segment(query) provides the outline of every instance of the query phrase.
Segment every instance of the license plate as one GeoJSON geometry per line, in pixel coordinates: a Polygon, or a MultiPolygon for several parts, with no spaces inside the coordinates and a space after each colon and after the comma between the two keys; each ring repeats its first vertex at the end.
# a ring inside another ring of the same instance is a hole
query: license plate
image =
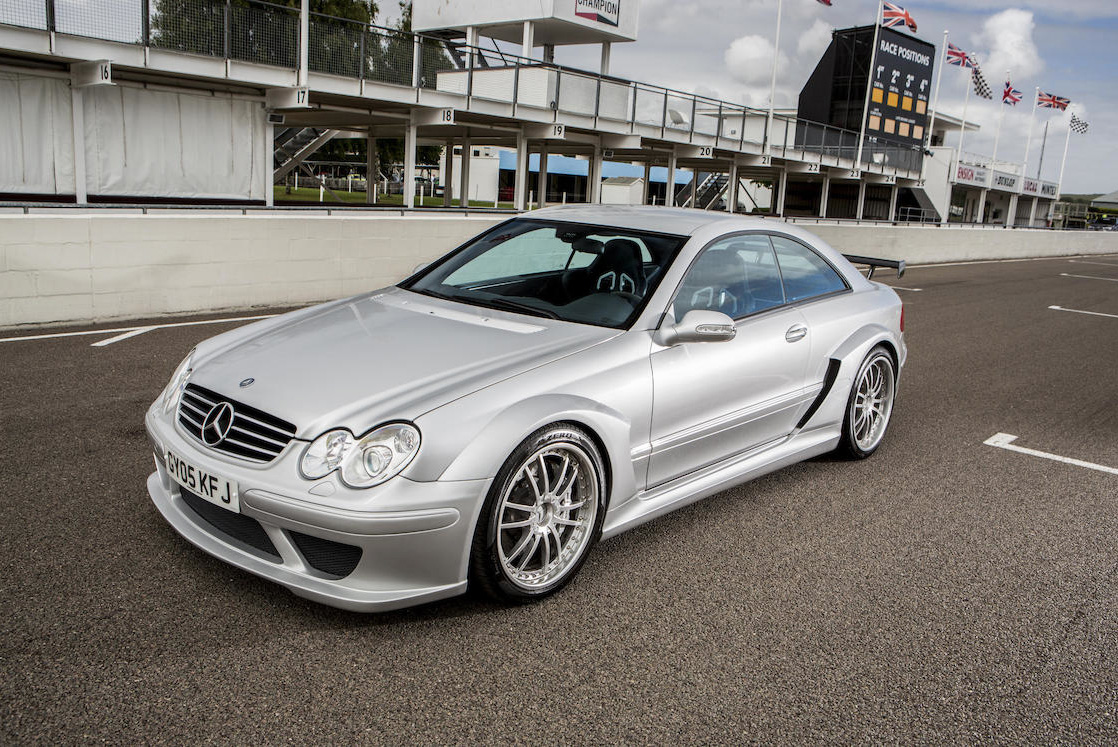
{"type": "Polygon", "coordinates": [[[239,500],[237,483],[195,465],[179,456],[172,451],[166,450],[166,467],[172,479],[181,486],[205,500],[228,510],[239,512],[239,500]]]}

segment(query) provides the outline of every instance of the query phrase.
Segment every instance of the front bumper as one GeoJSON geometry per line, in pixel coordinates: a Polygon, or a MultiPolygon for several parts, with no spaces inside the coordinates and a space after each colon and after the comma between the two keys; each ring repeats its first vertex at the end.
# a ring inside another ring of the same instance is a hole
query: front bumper
{"type": "Polygon", "coordinates": [[[144,419],[158,469],[148,478],[148,492],[156,507],[177,532],[200,549],[232,565],[285,586],[297,595],[335,607],[357,611],[387,611],[464,593],[466,586],[469,550],[476,518],[490,481],[416,482],[400,476],[372,490],[355,492],[335,484],[332,496],[319,498],[308,490],[334,478],[312,482],[299,478],[293,467],[303,444],[297,441],[267,467],[243,464],[205,448],[183,434],[170,417],[165,417],[153,407],[144,419]],[[191,507],[163,464],[167,447],[201,467],[236,481],[240,489],[240,515],[259,523],[277,554],[261,552],[222,531],[191,507]],[[293,538],[293,532],[360,549],[360,557],[352,571],[340,578],[315,568],[293,538]]]}

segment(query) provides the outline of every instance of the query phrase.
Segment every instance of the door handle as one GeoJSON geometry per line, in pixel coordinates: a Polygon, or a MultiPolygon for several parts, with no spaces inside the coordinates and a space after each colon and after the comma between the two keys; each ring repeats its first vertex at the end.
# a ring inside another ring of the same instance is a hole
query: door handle
{"type": "Polygon", "coordinates": [[[785,336],[786,341],[791,343],[803,339],[807,334],[808,330],[806,326],[801,324],[796,324],[788,329],[785,336]]]}

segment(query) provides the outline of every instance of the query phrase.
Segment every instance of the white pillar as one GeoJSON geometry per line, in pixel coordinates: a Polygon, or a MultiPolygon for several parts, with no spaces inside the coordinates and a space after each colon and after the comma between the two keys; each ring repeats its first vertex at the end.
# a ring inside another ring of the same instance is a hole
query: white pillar
{"type": "Polygon", "coordinates": [[[777,18],[774,51],[774,58],[772,64],[769,104],[765,134],[765,153],[772,154],[771,144],[775,102],[775,89],[776,77],[779,54],[780,35],[783,0],[778,0],[777,18]]]}
{"type": "Polygon", "coordinates": [[[600,144],[596,144],[594,147],[593,157],[589,171],[591,177],[590,192],[590,202],[593,204],[599,204],[601,200],[602,149],[600,144]]]}
{"type": "Polygon", "coordinates": [[[1012,194],[1009,201],[1009,205],[1004,225],[1007,227],[1012,227],[1015,223],[1015,219],[1019,197],[1017,194],[1012,194]]]}
{"type": "Polygon", "coordinates": [[[986,188],[981,189],[976,210],[976,222],[981,224],[985,221],[983,219],[989,190],[986,188]]]}
{"type": "Polygon", "coordinates": [[[416,148],[417,125],[410,120],[405,129],[404,152],[405,168],[403,190],[404,188],[403,203],[404,207],[409,209],[415,207],[416,148]]]}
{"type": "Polygon", "coordinates": [[[649,200],[651,163],[647,159],[644,163],[643,183],[642,194],[642,205],[647,205],[649,200]]]}
{"type": "Polygon", "coordinates": [[[892,221],[896,221],[896,214],[899,192],[899,188],[897,185],[893,185],[891,189],[889,213],[888,220],[892,221]]]}
{"type": "Polygon", "coordinates": [[[521,55],[523,58],[531,58],[534,47],[534,25],[532,21],[523,21],[521,55]]]}
{"type": "Polygon", "coordinates": [[[1070,120],[1065,142],[1065,147],[1062,158],[1057,185],[1057,194],[1055,199],[1058,200],[1062,192],[1062,182],[1064,174],[1068,152],[1071,133],[1070,120]]]}
{"type": "Polygon", "coordinates": [[[779,172],[778,197],[776,208],[777,208],[776,214],[783,217],[784,213],[787,184],[787,170],[782,168],[779,172]]]}
{"type": "MultiPolygon", "coordinates": [[[[75,194],[77,204],[86,204],[88,200],[87,194],[86,155],[84,125],[83,89],[71,85],[72,99],[72,117],[74,152],[74,164],[75,194]]],[[[271,156],[271,143],[268,144],[268,167],[266,172],[270,186],[272,170],[270,166],[271,156]]]]}
{"type": "Polygon", "coordinates": [[[943,69],[946,65],[945,58],[948,41],[948,30],[945,29],[943,33],[942,52],[938,54],[938,67],[934,92],[931,114],[928,124],[928,145],[931,146],[934,135],[934,126],[938,110],[939,94],[943,69]]]}
{"type": "Polygon", "coordinates": [[[1034,197],[1031,205],[1030,210],[1028,224],[1029,227],[1033,227],[1035,221],[1037,209],[1039,201],[1039,197],[1034,197]]]}
{"type": "Polygon", "coordinates": [[[540,146],[539,162],[536,192],[538,196],[538,206],[542,208],[547,206],[547,196],[548,174],[547,168],[548,152],[548,145],[546,140],[540,146]]]}
{"type": "Polygon", "coordinates": [[[306,86],[308,82],[309,68],[309,0],[301,0],[299,23],[299,51],[297,80],[299,86],[306,86]]]}
{"type": "Polygon", "coordinates": [[[527,138],[522,128],[517,133],[517,144],[516,151],[517,157],[514,187],[514,209],[521,211],[526,210],[527,195],[528,154],[527,138]]]}
{"type": "Polygon", "coordinates": [[[600,75],[609,75],[610,70],[611,42],[603,42],[601,46],[600,71],[600,75]]]}
{"type": "Polygon", "coordinates": [[[677,158],[674,147],[668,158],[666,192],[664,205],[674,208],[675,176],[677,162],[677,158]]]}
{"type": "Polygon", "coordinates": [[[443,203],[445,207],[451,207],[453,198],[453,149],[454,143],[453,139],[447,139],[444,148],[444,157],[445,161],[443,178],[442,182],[444,197],[443,203]]]}
{"type": "Polygon", "coordinates": [[[692,178],[690,188],[690,206],[693,208],[697,208],[697,194],[699,171],[697,167],[691,168],[692,174],[692,178]]]}
{"type": "Polygon", "coordinates": [[[864,216],[864,211],[866,191],[866,181],[863,179],[859,181],[859,186],[857,210],[856,217],[858,221],[862,220],[864,216]]]}
{"type": "Polygon", "coordinates": [[[375,186],[378,180],[379,166],[379,162],[377,148],[377,139],[370,134],[366,140],[367,148],[366,168],[367,166],[366,204],[375,205],[376,195],[376,191],[375,186]]]}
{"type": "MultiPolygon", "coordinates": [[[[267,146],[263,150],[258,166],[261,172],[261,178],[265,191],[265,206],[274,207],[274,184],[272,164],[273,164],[274,126],[266,121],[264,128],[267,146]]],[[[262,112],[266,120],[267,114],[262,112]]]]}
{"type": "Polygon", "coordinates": [[[827,218],[827,205],[829,198],[829,193],[831,181],[829,171],[824,170],[825,172],[823,176],[819,214],[820,218],[827,218]]]}
{"type": "Polygon", "coordinates": [[[468,208],[469,206],[470,175],[471,141],[468,134],[462,139],[461,151],[459,200],[460,206],[468,208]]]}
{"type": "Polygon", "coordinates": [[[732,161],[728,178],[729,180],[729,186],[727,196],[728,213],[737,213],[737,208],[739,181],[738,164],[732,161]]]}

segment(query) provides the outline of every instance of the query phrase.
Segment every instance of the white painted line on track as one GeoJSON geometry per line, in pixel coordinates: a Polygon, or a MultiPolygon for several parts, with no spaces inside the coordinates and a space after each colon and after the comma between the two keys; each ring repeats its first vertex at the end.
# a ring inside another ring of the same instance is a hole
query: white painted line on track
{"type": "Polygon", "coordinates": [[[135,329],[115,336],[110,338],[93,343],[91,346],[96,347],[103,347],[133,337],[143,334],[155,328],[149,326],[135,329]]]}
{"type": "Polygon", "coordinates": [[[984,444],[990,446],[1052,460],[1072,465],[1100,471],[1111,474],[1118,475],[1118,468],[1110,467],[1041,451],[1017,446],[1011,443],[1018,438],[1014,434],[998,433],[985,441],[984,444]]]}
{"type": "Polygon", "coordinates": [[[1112,267],[1118,267],[1118,262],[1102,262],[1085,260],[1077,259],[1069,259],[1068,262],[1072,263],[1098,265],[1112,267]]]}
{"type": "Polygon", "coordinates": [[[912,288],[893,285],[889,285],[885,284],[889,287],[896,290],[902,290],[904,291],[919,292],[923,290],[919,288],[912,288]]]}
{"type": "Polygon", "coordinates": [[[130,332],[137,330],[147,330],[203,325],[217,324],[259,320],[275,317],[276,313],[263,315],[182,322],[150,325],[91,330],[0,338],[0,343],[60,338],[79,336],[99,335],[130,332]]]}
{"type": "Polygon", "coordinates": [[[1053,305],[1048,307],[1048,309],[1081,314],[1098,316],[1118,319],[1118,315],[1099,312],[1064,308],[1060,306],[1053,305]]]}
{"type": "Polygon", "coordinates": [[[1074,274],[1064,273],[1060,273],[1060,276],[1077,278],[1102,280],[1114,282],[1118,282],[1118,278],[1113,278],[1098,276],[1087,276],[1074,274]]]}

